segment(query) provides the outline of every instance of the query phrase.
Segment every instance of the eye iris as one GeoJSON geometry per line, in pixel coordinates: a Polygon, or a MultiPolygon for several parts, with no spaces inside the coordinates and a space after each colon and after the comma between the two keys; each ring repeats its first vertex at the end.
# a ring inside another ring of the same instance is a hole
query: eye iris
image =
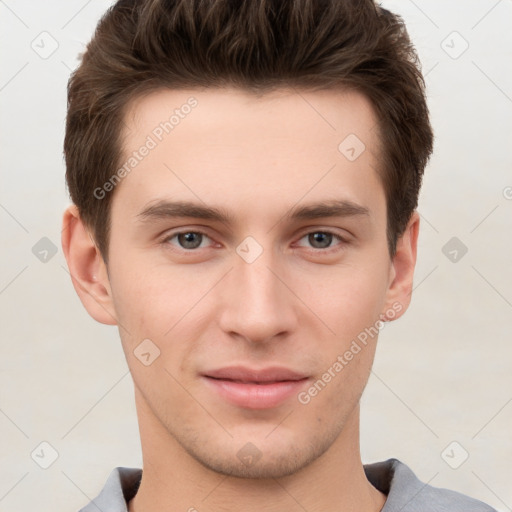
{"type": "Polygon", "coordinates": [[[193,249],[199,247],[201,243],[202,239],[202,235],[200,233],[189,232],[185,233],[178,234],[178,239],[181,246],[187,249],[193,249]]]}
{"type": "Polygon", "coordinates": [[[317,248],[325,248],[329,246],[332,241],[332,237],[333,235],[329,233],[320,232],[317,232],[309,234],[309,241],[312,245],[313,246],[317,248]],[[317,242],[321,243],[320,244],[320,247],[316,246],[317,242]]]}

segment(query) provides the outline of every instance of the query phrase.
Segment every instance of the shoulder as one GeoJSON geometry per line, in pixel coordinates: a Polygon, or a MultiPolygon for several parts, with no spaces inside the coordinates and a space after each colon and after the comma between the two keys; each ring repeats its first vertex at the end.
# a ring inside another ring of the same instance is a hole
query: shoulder
{"type": "Polygon", "coordinates": [[[127,508],[127,504],[137,492],[142,476],[142,469],[137,468],[119,467],[115,467],[111,472],[104,486],[99,495],[78,512],[98,512],[99,509],[103,512],[126,512],[127,508]]]}
{"type": "Polygon", "coordinates": [[[431,512],[497,512],[493,508],[480,501],[455,491],[432,486],[419,480],[409,467],[397,459],[388,459],[388,460],[363,466],[368,479],[375,487],[388,496],[387,500],[382,512],[423,512],[427,510],[431,512]]]}

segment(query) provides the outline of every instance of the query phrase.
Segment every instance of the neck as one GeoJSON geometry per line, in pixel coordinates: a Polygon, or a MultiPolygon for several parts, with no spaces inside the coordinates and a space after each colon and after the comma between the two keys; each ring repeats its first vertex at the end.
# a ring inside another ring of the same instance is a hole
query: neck
{"type": "Polygon", "coordinates": [[[373,487],[366,478],[359,451],[359,406],[357,406],[347,420],[340,435],[325,453],[310,464],[293,474],[285,477],[268,479],[237,478],[217,473],[207,468],[190,456],[168,432],[153,414],[136,389],[136,398],[143,457],[143,475],[137,495],[129,502],[129,512],[145,512],[150,510],[154,512],[228,512],[238,510],[246,512],[293,512],[314,511],[331,512],[354,512],[362,510],[376,512],[382,509],[386,496],[373,487]]]}

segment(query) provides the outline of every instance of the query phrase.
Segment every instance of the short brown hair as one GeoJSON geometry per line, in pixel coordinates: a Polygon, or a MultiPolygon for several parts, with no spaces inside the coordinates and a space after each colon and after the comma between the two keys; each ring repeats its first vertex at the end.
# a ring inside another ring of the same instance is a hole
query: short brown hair
{"type": "Polygon", "coordinates": [[[67,183],[71,197],[103,257],[107,263],[112,192],[99,201],[93,192],[109,180],[121,162],[123,117],[129,103],[138,96],[159,89],[235,86],[258,94],[282,87],[309,89],[354,89],[364,94],[371,102],[377,114],[382,148],[380,174],[387,199],[387,236],[390,255],[394,255],[397,241],[416,207],[424,169],[432,151],[433,137],[425,95],[425,86],[417,54],[409,38],[402,18],[375,4],[373,0],[120,0],[103,15],[77,69],[71,75],[68,85],[68,107],[64,148],[67,183]]]}

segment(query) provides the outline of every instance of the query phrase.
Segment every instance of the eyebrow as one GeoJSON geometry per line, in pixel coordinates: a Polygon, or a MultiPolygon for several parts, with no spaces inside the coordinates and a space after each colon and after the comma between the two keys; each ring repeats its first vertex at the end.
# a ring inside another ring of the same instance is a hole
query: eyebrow
{"type": "MultiPolygon", "coordinates": [[[[153,204],[147,206],[135,217],[142,223],[179,217],[189,217],[208,220],[217,221],[224,223],[233,223],[235,217],[225,209],[203,205],[197,203],[185,201],[175,201],[161,200],[153,204]]],[[[292,208],[283,218],[290,220],[309,220],[327,217],[340,217],[369,216],[370,212],[368,208],[349,200],[330,200],[292,208]]]]}

